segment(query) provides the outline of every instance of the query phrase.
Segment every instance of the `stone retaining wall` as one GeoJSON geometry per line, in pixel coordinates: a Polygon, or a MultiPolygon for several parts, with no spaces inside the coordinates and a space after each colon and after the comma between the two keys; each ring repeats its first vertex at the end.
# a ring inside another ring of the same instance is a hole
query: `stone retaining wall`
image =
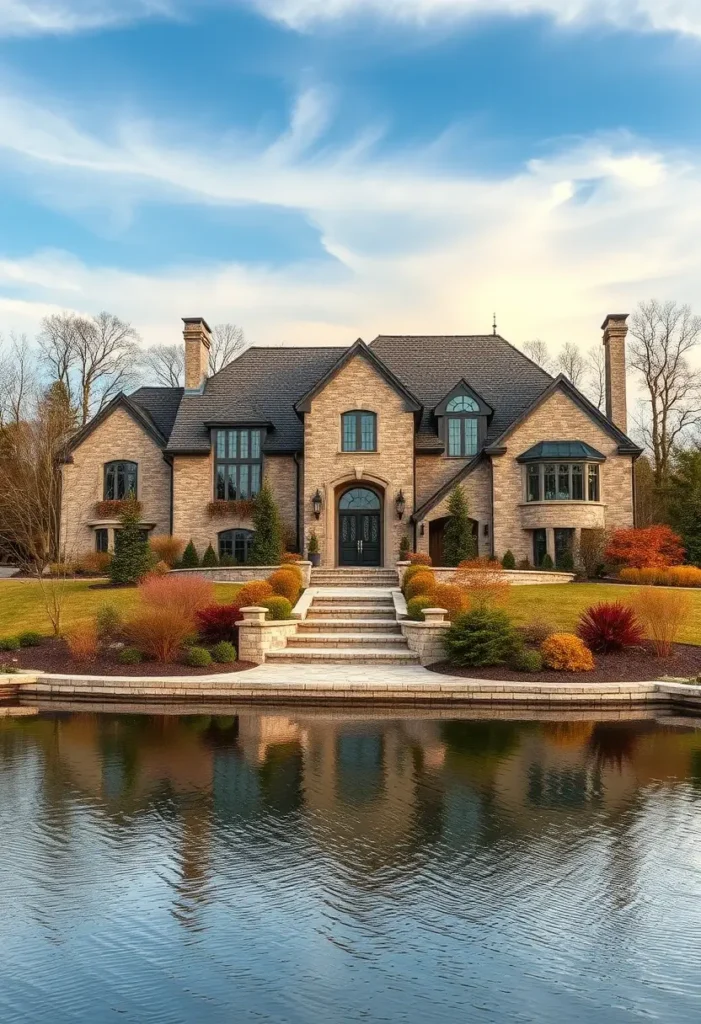
{"type": "MultiPolygon", "coordinates": [[[[272,573],[287,565],[275,565],[271,566],[242,566],[182,569],[173,569],[172,573],[183,574],[194,574],[216,582],[222,582],[245,583],[254,580],[265,580],[272,573]]],[[[311,561],[299,561],[294,564],[300,568],[303,578],[303,584],[305,588],[309,587],[311,579],[311,561]]]]}
{"type": "MultiPolygon", "coordinates": [[[[573,582],[576,574],[559,571],[525,570],[504,570],[504,575],[512,585],[564,584],[573,582]]],[[[436,567],[430,566],[430,570],[436,575],[438,582],[443,583],[451,581],[457,570],[453,567],[436,567]]],[[[410,562],[398,562],[397,567],[400,585],[410,562]]]]}

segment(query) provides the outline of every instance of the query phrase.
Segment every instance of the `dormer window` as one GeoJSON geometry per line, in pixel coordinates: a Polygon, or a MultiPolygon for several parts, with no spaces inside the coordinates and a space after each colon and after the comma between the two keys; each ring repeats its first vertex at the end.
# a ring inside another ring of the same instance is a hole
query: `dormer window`
{"type": "Polygon", "coordinates": [[[478,417],[480,410],[476,401],[468,395],[460,395],[453,397],[446,405],[447,427],[447,448],[449,457],[470,457],[476,455],[478,448],[478,417]]]}

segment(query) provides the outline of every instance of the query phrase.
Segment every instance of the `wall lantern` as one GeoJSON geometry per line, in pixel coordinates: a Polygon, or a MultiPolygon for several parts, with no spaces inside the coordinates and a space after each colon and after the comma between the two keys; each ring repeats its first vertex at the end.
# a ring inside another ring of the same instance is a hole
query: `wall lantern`
{"type": "Polygon", "coordinates": [[[425,525],[423,521],[420,525],[420,536],[424,536],[425,534],[425,525]]]}
{"type": "Polygon", "coordinates": [[[320,518],[322,507],[322,497],[320,492],[318,487],[312,499],[312,504],[314,515],[317,520],[320,518]]]}
{"type": "Polygon", "coordinates": [[[406,502],[401,488],[395,500],[396,509],[397,513],[397,517],[400,521],[403,517],[405,512],[406,502]]]}

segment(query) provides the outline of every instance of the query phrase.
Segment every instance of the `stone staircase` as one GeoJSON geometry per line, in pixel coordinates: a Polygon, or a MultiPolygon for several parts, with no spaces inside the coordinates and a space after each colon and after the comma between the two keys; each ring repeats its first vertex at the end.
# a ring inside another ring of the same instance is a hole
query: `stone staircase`
{"type": "Polygon", "coordinates": [[[265,661],[278,664],[293,663],[358,664],[418,664],[418,657],[409,650],[395,615],[391,587],[368,589],[337,587],[320,590],[314,597],[306,618],[298,623],[296,635],[288,637],[286,649],[268,653],[265,661]]]}
{"type": "Polygon", "coordinates": [[[312,568],[311,573],[311,587],[338,587],[391,588],[398,586],[398,575],[396,569],[388,569],[365,567],[347,568],[312,568]]]}

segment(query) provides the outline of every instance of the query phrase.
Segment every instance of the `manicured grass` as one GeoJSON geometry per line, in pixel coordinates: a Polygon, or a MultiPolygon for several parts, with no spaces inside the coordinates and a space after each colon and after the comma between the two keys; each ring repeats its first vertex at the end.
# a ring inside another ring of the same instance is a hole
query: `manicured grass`
{"type": "MultiPolygon", "coordinates": [[[[527,622],[534,619],[543,619],[568,631],[574,628],[581,612],[590,605],[601,602],[626,601],[638,588],[634,587],[591,583],[581,584],[512,586],[508,609],[518,622],[527,622]]],[[[691,617],[679,637],[680,642],[701,646],[701,591],[686,590],[692,601],[693,610],[691,617]]]]}
{"type": "MultiPolygon", "coordinates": [[[[1,580],[0,585],[0,636],[12,635],[25,630],[35,630],[48,635],[52,635],[52,627],[46,612],[40,585],[31,581],[1,580]]],[[[91,589],[95,581],[87,580],[75,580],[64,583],[66,594],[63,615],[62,632],[74,624],[95,614],[102,604],[112,604],[126,615],[138,605],[137,588],[91,589]]],[[[223,604],[232,600],[240,586],[236,584],[215,584],[216,599],[223,604]]]]}

